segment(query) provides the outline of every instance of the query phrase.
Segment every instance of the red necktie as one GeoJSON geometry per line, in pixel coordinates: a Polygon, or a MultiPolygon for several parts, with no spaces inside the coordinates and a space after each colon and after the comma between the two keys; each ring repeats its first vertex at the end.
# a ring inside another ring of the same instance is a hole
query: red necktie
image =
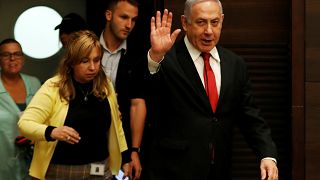
{"type": "Polygon", "coordinates": [[[210,102],[213,112],[217,111],[216,110],[217,105],[218,101],[218,96],[216,84],[215,77],[214,73],[210,65],[209,60],[211,55],[209,54],[211,53],[204,53],[205,52],[201,53],[201,55],[203,57],[204,63],[204,80],[206,92],[209,98],[210,102]]]}

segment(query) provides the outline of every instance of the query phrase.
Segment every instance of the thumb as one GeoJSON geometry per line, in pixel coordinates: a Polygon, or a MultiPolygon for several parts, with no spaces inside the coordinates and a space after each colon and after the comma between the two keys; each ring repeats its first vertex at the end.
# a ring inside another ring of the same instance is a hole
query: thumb
{"type": "Polygon", "coordinates": [[[176,29],[171,35],[171,39],[173,43],[174,43],[177,37],[181,31],[181,29],[176,29]]]}

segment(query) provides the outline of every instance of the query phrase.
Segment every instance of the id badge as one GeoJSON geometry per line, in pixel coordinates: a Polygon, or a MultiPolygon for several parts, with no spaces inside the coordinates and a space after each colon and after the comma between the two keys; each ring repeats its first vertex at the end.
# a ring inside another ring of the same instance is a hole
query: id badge
{"type": "Polygon", "coordinates": [[[90,166],[91,164],[90,171],[90,175],[103,176],[104,176],[105,170],[105,164],[101,164],[91,163],[90,166]]]}

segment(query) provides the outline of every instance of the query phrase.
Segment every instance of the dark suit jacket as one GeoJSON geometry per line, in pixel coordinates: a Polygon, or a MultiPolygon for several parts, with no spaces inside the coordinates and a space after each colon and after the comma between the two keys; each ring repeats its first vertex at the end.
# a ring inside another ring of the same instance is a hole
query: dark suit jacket
{"type": "Polygon", "coordinates": [[[197,71],[184,43],[182,39],[167,53],[160,66],[159,72],[151,76],[149,85],[152,95],[149,106],[148,112],[152,120],[151,130],[153,138],[152,142],[149,146],[149,156],[143,170],[148,180],[168,180],[172,179],[185,180],[206,180],[210,166],[212,147],[214,147],[214,160],[217,180],[222,180],[230,179],[231,148],[232,134],[234,125],[238,125],[240,129],[243,133],[247,141],[257,154],[258,158],[269,157],[277,158],[276,148],[271,138],[269,128],[263,119],[259,116],[259,111],[254,104],[250,88],[250,83],[248,78],[246,66],[242,58],[227,50],[217,46],[221,62],[221,87],[218,105],[216,113],[212,112],[208,98],[197,71]]]}

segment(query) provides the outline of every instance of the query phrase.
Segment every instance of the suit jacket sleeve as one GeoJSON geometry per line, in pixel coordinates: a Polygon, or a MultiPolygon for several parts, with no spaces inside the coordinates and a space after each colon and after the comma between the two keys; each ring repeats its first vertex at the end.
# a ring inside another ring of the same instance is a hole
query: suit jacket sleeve
{"type": "Polygon", "coordinates": [[[242,121],[236,121],[240,129],[249,145],[255,152],[260,159],[267,157],[277,158],[277,153],[275,144],[271,137],[271,130],[269,126],[265,120],[261,117],[259,108],[255,104],[251,89],[251,83],[248,76],[247,69],[246,65],[243,63],[239,72],[243,72],[241,77],[241,81],[242,85],[240,92],[241,92],[241,96],[240,100],[241,106],[240,112],[242,121]]]}

